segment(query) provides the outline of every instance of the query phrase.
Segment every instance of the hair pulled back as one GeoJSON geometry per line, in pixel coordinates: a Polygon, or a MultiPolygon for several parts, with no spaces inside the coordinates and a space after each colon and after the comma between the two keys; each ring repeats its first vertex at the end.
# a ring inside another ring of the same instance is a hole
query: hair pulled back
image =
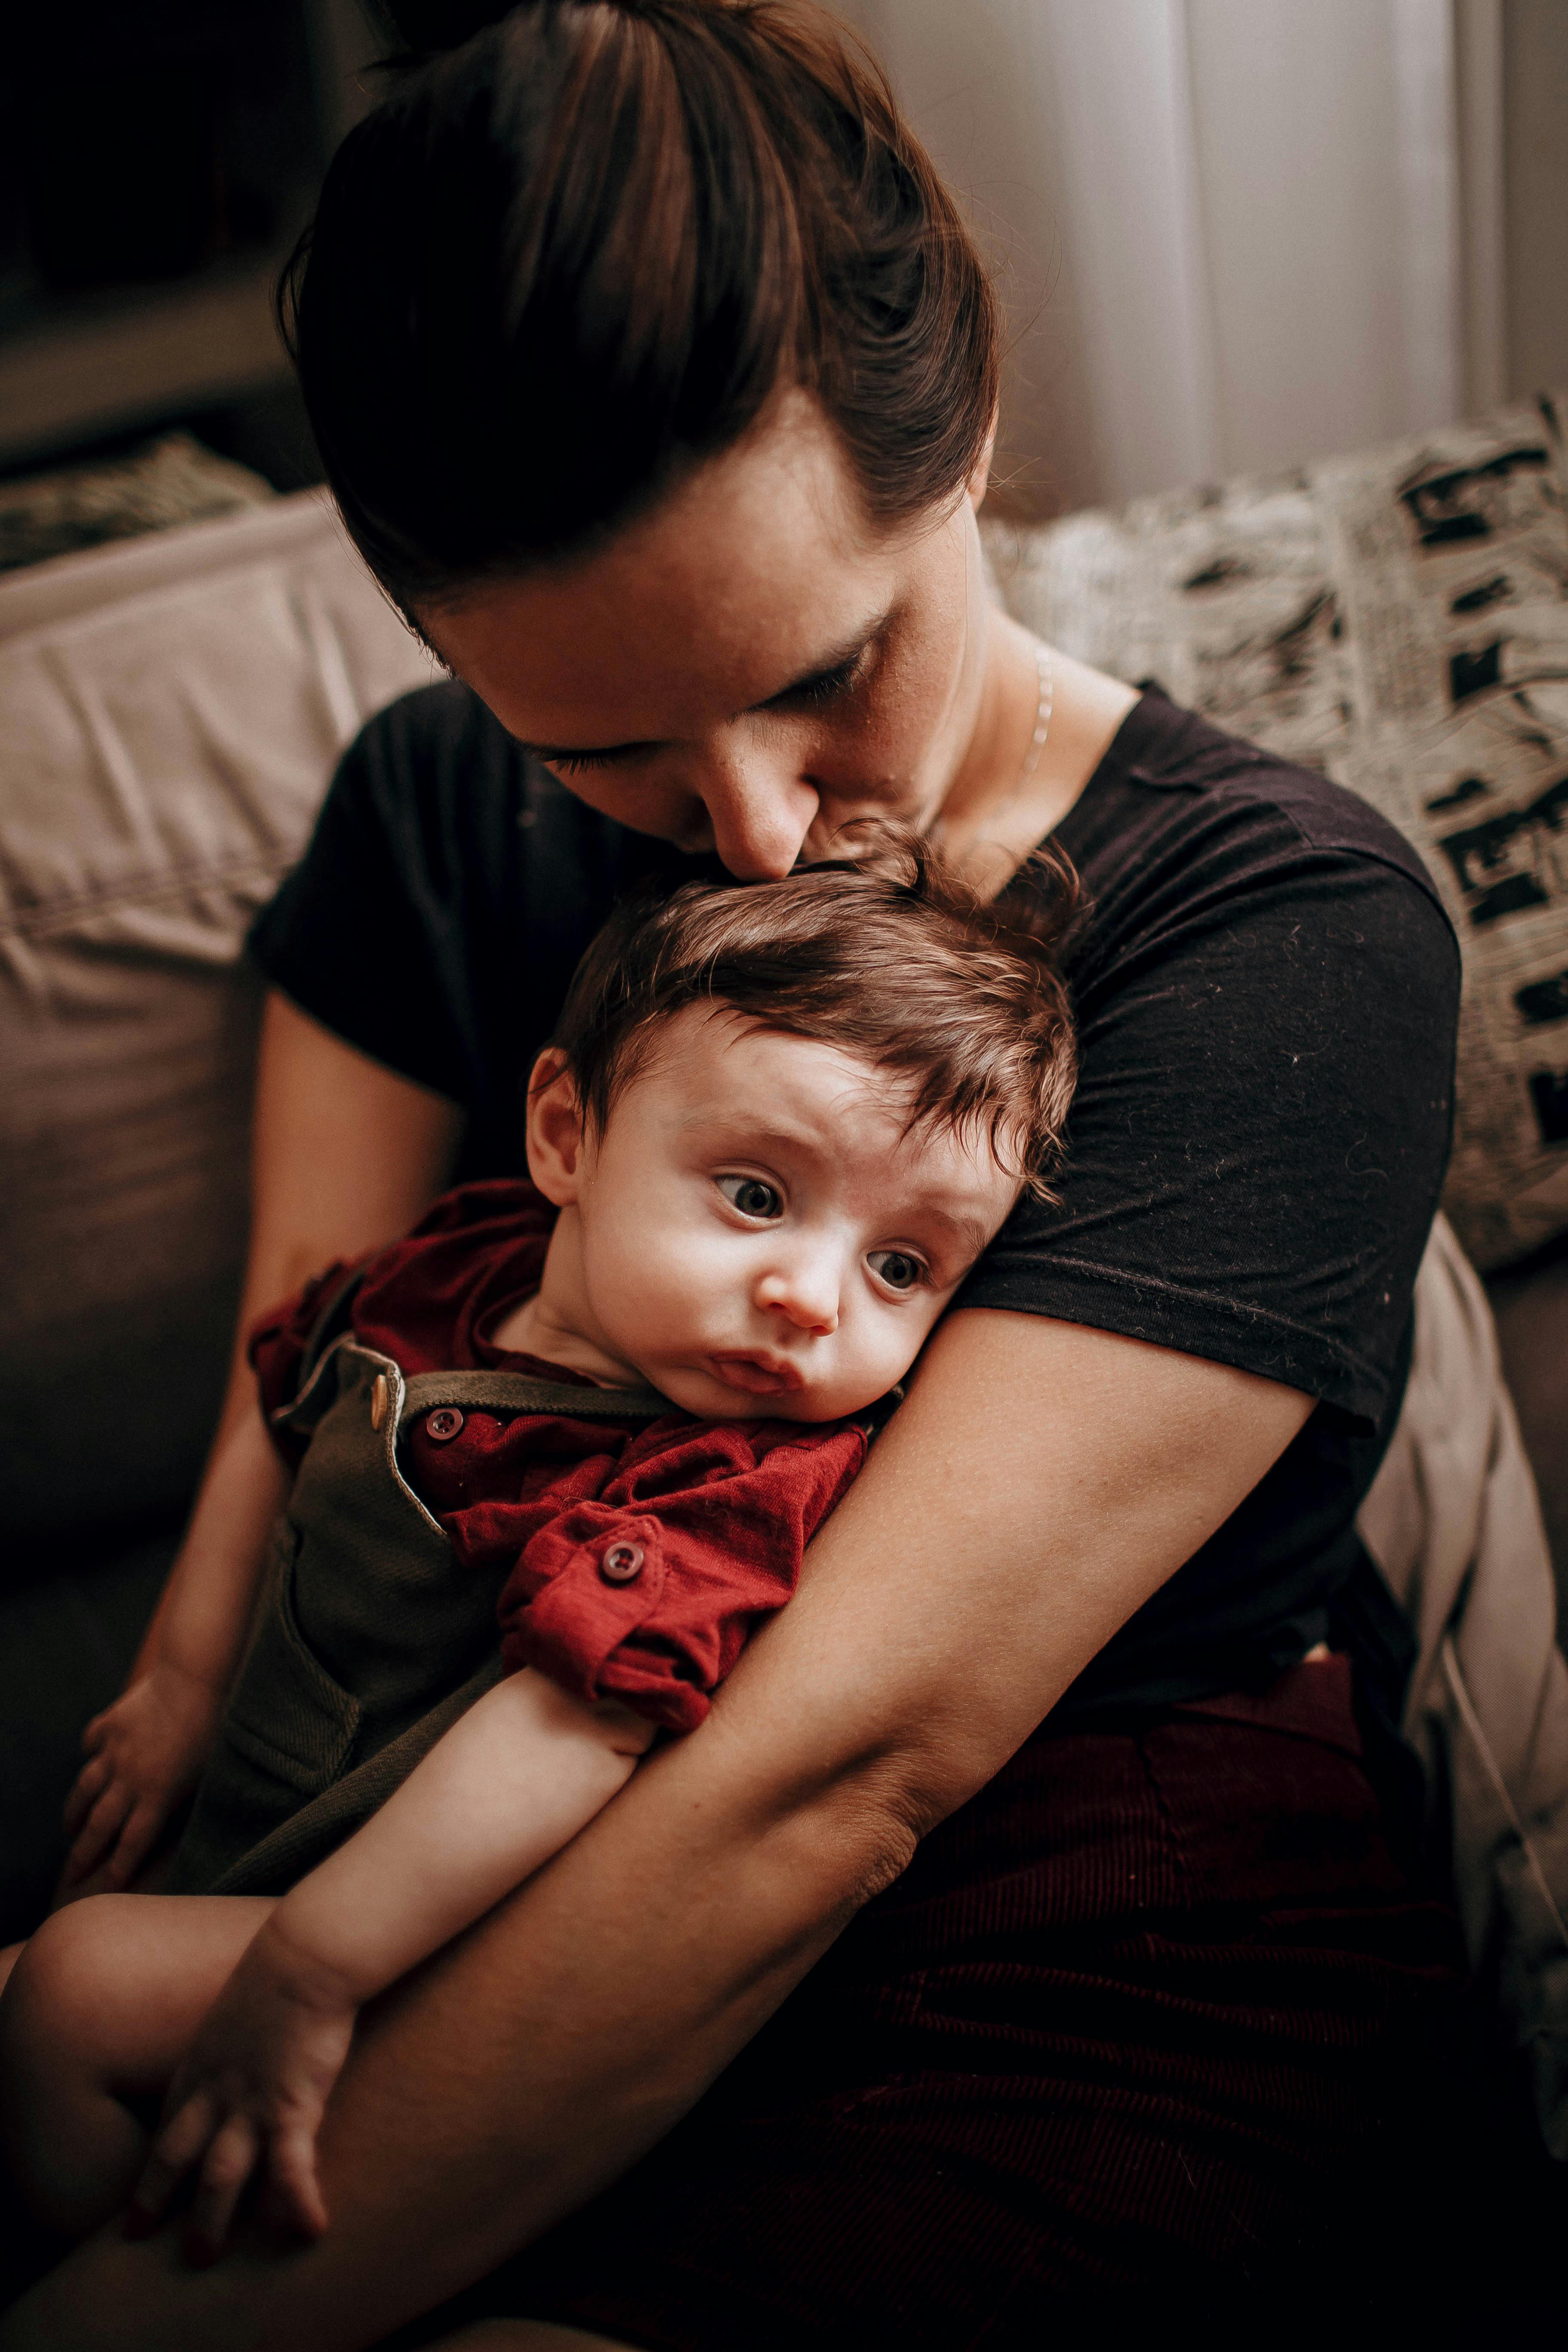
{"type": "Polygon", "coordinates": [[[872,61],[812,0],[531,0],[509,11],[408,0],[382,12],[416,48],[446,27],[461,46],[397,60],[391,92],[344,140],[327,174],[316,218],[286,271],[279,304],[326,469],[350,531],[384,586],[405,609],[438,603],[471,583],[589,548],[652,502],[687,469],[742,438],[777,387],[798,384],[821,401],[874,519],[900,520],[956,493],[979,460],[996,403],[999,333],[994,289],[954,205],[872,61]]]}

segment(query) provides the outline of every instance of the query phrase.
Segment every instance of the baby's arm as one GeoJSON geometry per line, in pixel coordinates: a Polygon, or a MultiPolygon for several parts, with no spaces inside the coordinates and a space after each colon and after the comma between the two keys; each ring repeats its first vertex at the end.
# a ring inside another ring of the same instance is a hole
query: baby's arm
{"type": "Polygon", "coordinates": [[[492,1689],[450,1728],[384,1808],[275,1907],[208,2014],[171,2087],[162,2126],[132,2203],[148,2225],[162,2214],[179,2179],[201,2166],[190,2233],[194,2252],[216,2254],[247,2179],[263,2166],[281,2216],[311,2235],[327,2223],[315,2168],[315,2137],[325,2102],[346,2055],[358,2007],[473,1922],[568,1843],[624,1784],[655,1734],[649,1721],[612,1701],[591,1705],[570,1696],[547,1676],[526,1667],[492,1689]]]}
{"type": "Polygon", "coordinates": [[[193,1790],[216,1737],[228,1691],[247,1638],[270,1529],[289,1493],[289,1475],[271,1443],[259,1412],[254,1407],[235,1423],[215,1457],[142,1670],[121,1696],[88,1724],[82,1741],[89,1756],[67,1803],[66,1832],[72,1842],[62,1880],[62,1894],[113,1889],[128,1885],[175,1811],[193,1790]]]}

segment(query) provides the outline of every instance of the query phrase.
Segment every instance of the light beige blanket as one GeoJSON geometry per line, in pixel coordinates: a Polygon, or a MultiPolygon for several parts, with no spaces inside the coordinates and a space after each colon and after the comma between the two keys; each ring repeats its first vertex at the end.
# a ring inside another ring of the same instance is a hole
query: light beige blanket
{"type": "Polygon", "coordinates": [[[1552,2156],[1568,2161],[1568,1672],[1557,1644],[1553,1578],[1536,1493],[1502,1374],[1490,1312],[1481,1286],[1444,1218],[1437,1218],[1417,1279],[1415,1358],[1394,1440],[1359,1515],[1361,1538],[1410,1616],[1420,1645],[1404,1724],[1427,1770],[1434,1834],[1451,1831],[1453,1885],[1470,1965],[1493,1996],[1501,2032],[1527,2065],[1542,2134],[1552,2156]]]}

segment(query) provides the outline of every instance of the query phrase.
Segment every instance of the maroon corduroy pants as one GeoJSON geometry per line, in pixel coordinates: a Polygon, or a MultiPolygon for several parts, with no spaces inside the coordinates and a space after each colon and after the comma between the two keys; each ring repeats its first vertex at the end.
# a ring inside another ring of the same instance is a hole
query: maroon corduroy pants
{"type": "Polygon", "coordinates": [[[659,2352],[847,2352],[887,2340],[918,2352],[1012,2352],[1044,2343],[1054,2317],[1168,2305],[1192,2315],[1317,2279],[1373,2208],[1394,2216],[1389,2192],[1427,2161],[1463,1978],[1451,1915],[1412,1886],[1393,1856],[1362,1756],[1345,1660],[1295,1667],[1268,1694],[1210,1700],[1121,1730],[1038,1732],[988,1788],[926,1841],[901,1881],[871,1906],[677,2132],[614,2189],[482,2289],[479,2307],[553,2318],[659,2352]]]}

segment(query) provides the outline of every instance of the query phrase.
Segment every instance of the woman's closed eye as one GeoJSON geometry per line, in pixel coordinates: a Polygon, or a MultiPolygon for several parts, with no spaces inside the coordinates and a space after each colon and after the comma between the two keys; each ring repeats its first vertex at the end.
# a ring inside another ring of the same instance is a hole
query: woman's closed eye
{"type": "Polygon", "coordinates": [[[716,1180],[720,1191],[731,1206],[745,1217],[761,1222],[774,1220],[783,1215],[784,1202],[782,1195],[776,1187],[763,1180],[751,1176],[735,1174],[721,1176],[716,1180]]]}
{"type": "Polygon", "coordinates": [[[864,667],[866,649],[862,647],[847,659],[829,668],[796,681],[773,699],[768,708],[784,709],[792,705],[820,706],[833,702],[845,694],[857,683],[864,667]]]}
{"type": "MultiPolygon", "coordinates": [[[[826,669],[794,682],[759,709],[785,710],[792,707],[818,707],[837,701],[858,683],[866,669],[869,640],[847,658],[826,669]]],[[[601,749],[574,750],[524,742],[521,746],[563,778],[595,769],[603,769],[636,761],[663,748],[656,742],[631,741],[601,749]]]]}
{"type": "Polygon", "coordinates": [[[880,1281],[889,1288],[898,1292],[906,1292],[919,1287],[927,1276],[928,1270],[923,1261],[910,1252],[894,1249],[883,1249],[868,1252],[866,1263],[880,1281]]]}

